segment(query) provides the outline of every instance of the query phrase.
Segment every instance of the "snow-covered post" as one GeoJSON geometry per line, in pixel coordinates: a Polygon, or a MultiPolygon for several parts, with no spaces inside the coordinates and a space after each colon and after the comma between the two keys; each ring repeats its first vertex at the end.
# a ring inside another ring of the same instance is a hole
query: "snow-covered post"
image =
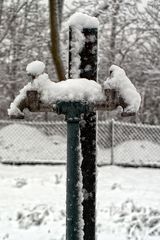
{"type": "MultiPolygon", "coordinates": [[[[87,15],[79,13],[76,13],[70,18],[69,25],[70,26],[69,31],[69,78],[84,78],[91,79],[97,81],[97,57],[98,47],[97,49],[98,41],[98,21],[95,17],[91,17],[87,15]]],[[[83,159],[81,167],[83,179],[83,193],[84,197],[83,204],[84,236],[84,240],[94,240],[95,238],[96,209],[96,112],[85,113],[81,126],[81,143],[82,155],[83,159]]]]}
{"type": "MultiPolygon", "coordinates": [[[[95,238],[96,211],[96,112],[90,113],[84,115],[85,126],[81,125],[81,143],[82,153],[83,159],[81,169],[82,167],[83,185],[83,191],[84,195],[83,208],[84,230],[84,240],[94,240],[95,238]]],[[[81,57],[81,63],[80,68],[81,70],[80,77],[83,78],[91,79],[96,81],[97,75],[97,28],[90,28],[86,29],[82,29],[85,37],[85,44],[80,55],[81,57]]]]}
{"type": "Polygon", "coordinates": [[[73,101],[75,102],[70,101],[68,102],[60,101],[56,103],[57,114],[65,114],[66,119],[67,123],[67,183],[66,206],[66,240],[82,240],[84,234],[83,230],[82,207],[82,198],[83,200],[82,191],[82,181],[80,157],[79,149],[79,122],[81,118],[81,114],[89,111],[89,105],[84,102],[78,101],[73,101]]]}

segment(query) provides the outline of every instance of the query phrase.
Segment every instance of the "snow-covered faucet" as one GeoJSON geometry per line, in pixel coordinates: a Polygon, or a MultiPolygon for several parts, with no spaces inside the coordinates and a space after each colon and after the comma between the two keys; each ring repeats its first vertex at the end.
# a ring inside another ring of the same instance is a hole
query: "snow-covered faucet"
{"type": "Polygon", "coordinates": [[[46,111],[45,107],[43,106],[43,110],[40,102],[40,92],[36,83],[39,82],[39,79],[48,79],[48,75],[44,73],[45,65],[43,62],[37,60],[28,64],[26,68],[26,71],[29,78],[29,83],[22,88],[17,96],[11,104],[9,110],[8,108],[8,113],[9,117],[14,118],[24,118],[24,115],[23,110],[27,108],[31,111],[40,111],[41,108],[43,111],[46,111]]]}
{"type": "Polygon", "coordinates": [[[135,87],[127,76],[125,72],[121,67],[114,65],[112,65],[109,70],[109,76],[104,83],[104,91],[107,97],[110,98],[111,106],[111,108],[113,104],[113,108],[120,106],[123,108],[122,116],[130,116],[135,115],[138,111],[140,106],[141,100],[140,94],[137,91],[135,87]]]}
{"type": "Polygon", "coordinates": [[[44,73],[45,66],[43,62],[37,61],[33,61],[32,63],[28,64],[26,69],[27,73],[31,77],[31,81],[22,89],[21,89],[19,94],[11,104],[8,110],[9,116],[13,118],[24,118],[23,110],[26,108],[33,112],[41,112],[54,111],[55,103],[60,100],[65,101],[85,101],[90,103],[90,110],[98,110],[111,111],[115,109],[119,106],[123,107],[122,116],[131,116],[135,114],[138,110],[140,106],[141,98],[139,94],[134,86],[126,75],[124,70],[116,65],[112,65],[110,69],[110,75],[104,83],[103,87],[95,81],[79,78],[81,79],[70,79],[57,83],[54,82],[49,79],[48,74],[44,73]]]}

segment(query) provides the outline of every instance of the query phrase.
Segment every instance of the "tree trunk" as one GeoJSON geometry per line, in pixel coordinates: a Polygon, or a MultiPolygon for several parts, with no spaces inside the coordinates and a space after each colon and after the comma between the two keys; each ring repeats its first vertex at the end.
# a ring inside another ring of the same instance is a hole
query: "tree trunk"
{"type": "Polygon", "coordinates": [[[53,60],[56,70],[59,81],[61,81],[65,79],[65,72],[61,57],[60,52],[60,45],[59,47],[60,40],[59,35],[58,18],[58,7],[57,0],[49,0],[49,4],[50,18],[50,22],[51,40],[51,45],[50,47],[53,60]]]}

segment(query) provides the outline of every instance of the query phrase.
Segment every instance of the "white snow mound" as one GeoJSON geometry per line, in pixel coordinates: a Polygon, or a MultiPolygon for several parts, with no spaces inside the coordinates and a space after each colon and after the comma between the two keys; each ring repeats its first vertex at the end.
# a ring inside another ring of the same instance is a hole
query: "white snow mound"
{"type": "Polygon", "coordinates": [[[117,89],[124,100],[128,105],[124,110],[126,112],[137,112],[139,109],[141,101],[141,99],[140,95],[137,91],[135,87],[127,76],[124,70],[118,66],[114,65],[112,65],[109,70],[110,71],[110,75],[104,83],[104,89],[117,89]]]}
{"type": "Polygon", "coordinates": [[[24,114],[24,113],[20,111],[19,106],[22,101],[26,98],[26,95],[27,91],[32,89],[32,87],[31,83],[29,83],[21,89],[19,95],[17,95],[13,102],[11,104],[9,109],[8,110],[8,115],[11,116],[23,116],[24,114]]]}
{"type": "Polygon", "coordinates": [[[137,166],[153,165],[160,166],[160,145],[146,140],[129,140],[131,141],[127,141],[115,147],[114,158],[115,156],[115,162],[124,164],[127,163],[137,166]]]}
{"type": "Polygon", "coordinates": [[[68,24],[70,26],[74,26],[79,29],[82,30],[80,29],[87,28],[97,28],[99,23],[97,18],[95,17],[89,16],[89,15],[78,12],[74,14],[70,17],[68,24]]]}
{"type": "Polygon", "coordinates": [[[92,80],[84,79],[83,78],[79,79],[70,79],[66,80],[56,83],[51,81],[46,73],[45,73],[37,77],[33,82],[32,87],[38,91],[40,93],[41,97],[41,101],[44,103],[50,104],[54,103],[58,100],[69,101],[82,101],[87,100],[85,101],[93,102],[98,100],[102,100],[104,96],[103,95],[102,89],[101,85],[92,80]]]}
{"type": "Polygon", "coordinates": [[[43,73],[45,68],[45,64],[42,62],[37,60],[35,61],[34,61],[28,64],[26,68],[27,73],[33,75],[33,76],[37,76],[43,73]]]}
{"type": "MultiPolygon", "coordinates": [[[[129,140],[115,146],[114,149],[114,163],[116,164],[120,164],[124,165],[127,164],[135,166],[147,166],[147,165],[160,167],[160,145],[154,142],[149,141],[145,140],[129,140]]],[[[101,164],[110,164],[111,158],[111,149],[109,148],[100,148],[99,146],[98,151],[98,162],[101,164]]]]}

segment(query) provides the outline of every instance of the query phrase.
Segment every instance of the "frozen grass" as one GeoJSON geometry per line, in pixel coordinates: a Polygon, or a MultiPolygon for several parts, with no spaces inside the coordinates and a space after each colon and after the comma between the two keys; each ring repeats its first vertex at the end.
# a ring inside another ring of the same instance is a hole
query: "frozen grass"
{"type": "MultiPolygon", "coordinates": [[[[0,239],[15,240],[26,240],[30,239],[37,240],[65,240],[65,167],[48,167],[40,166],[30,167],[26,166],[20,167],[13,167],[0,165],[0,230],[0,239]]],[[[97,205],[97,232],[98,240],[137,240],[158,240],[160,236],[160,191],[159,187],[160,177],[160,169],[131,169],[115,167],[98,168],[97,205]]]]}

